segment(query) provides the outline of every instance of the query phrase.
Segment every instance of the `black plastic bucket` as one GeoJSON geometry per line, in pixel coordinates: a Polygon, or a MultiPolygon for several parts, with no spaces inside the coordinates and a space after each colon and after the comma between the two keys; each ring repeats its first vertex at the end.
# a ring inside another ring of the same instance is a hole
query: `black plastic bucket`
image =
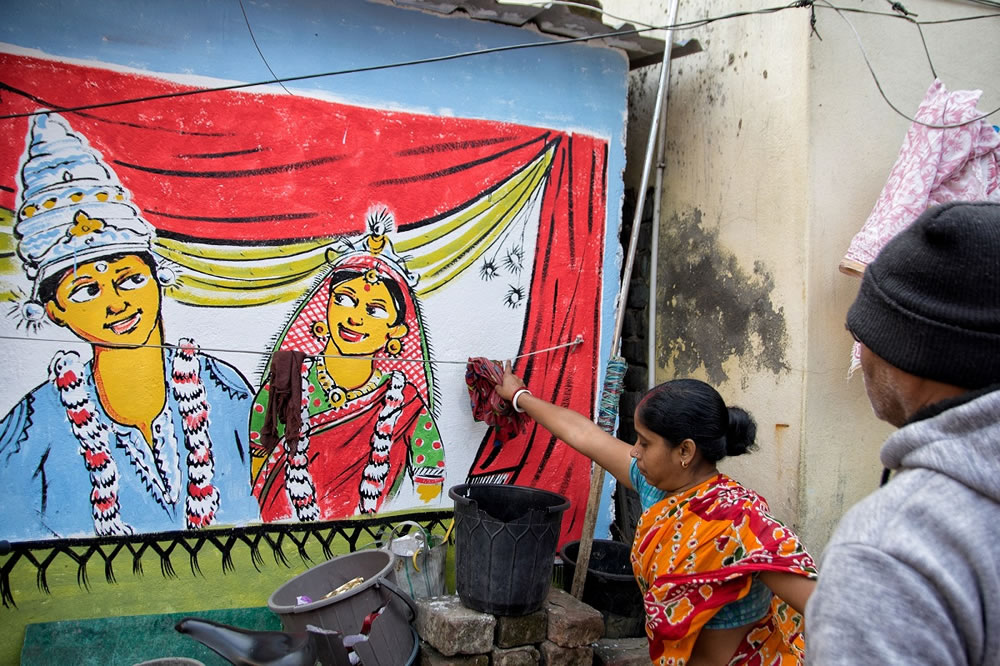
{"type": "MultiPolygon", "coordinates": [[[[339,632],[344,637],[361,633],[365,617],[385,606],[384,611],[372,621],[367,641],[356,644],[353,648],[365,666],[397,666],[415,663],[417,643],[416,635],[409,623],[416,617],[413,602],[393,581],[394,556],[385,550],[368,550],[335,557],[296,576],[273,592],[267,602],[270,610],[278,614],[286,631],[295,632],[305,631],[308,625],[339,632]],[[362,581],[336,595],[330,594],[342,586],[347,586],[358,578],[362,581]],[[299,596],[306,596],[314,600],[307,603],[297,603],[299,596]]],[[[331,655],[333,647],[324,646],[331,655]]]]}
{"type": "MultiPolygon", "coordinates": [[[[645,620],[643,599],[631,567],[629,545],[609,540],[593,540],[582,601],[601,612],[608,628],[606,635],[610,638],[636,637],[645,635],[644,624],[645,620]]],[[[568,592],[572,586],[579,553],[579,541],[572,541],[565,544],[559,552],[563,562],[563,572],[562,585],[568,592]]]]}
{"type": "Polygon", "coordinates": [[[539,610],[549,592],[563,513],[571,504],[564,496],[544,490],[508,485],[484,484],[466,484],[450,488],[449,495],[455,502],[455,557],[457,593],[465,607],[496,615],[525,615],[539,610]]]}

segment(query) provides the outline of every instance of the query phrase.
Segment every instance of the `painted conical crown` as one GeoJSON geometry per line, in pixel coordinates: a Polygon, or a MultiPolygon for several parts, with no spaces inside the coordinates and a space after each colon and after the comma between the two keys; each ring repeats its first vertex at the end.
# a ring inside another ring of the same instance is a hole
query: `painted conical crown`
{"type": "Polygon", "coordinates": [[[20,203],[14,232],[18,242],[18,251],[27,277],[37,284],[71,266],[110,254],[150,252],[154,230],[131,202],[131,196],[97,150],[93,149],[84,137],[73,131],[65,119],[53,112],[33,116],[21,164],[20,203]]]}

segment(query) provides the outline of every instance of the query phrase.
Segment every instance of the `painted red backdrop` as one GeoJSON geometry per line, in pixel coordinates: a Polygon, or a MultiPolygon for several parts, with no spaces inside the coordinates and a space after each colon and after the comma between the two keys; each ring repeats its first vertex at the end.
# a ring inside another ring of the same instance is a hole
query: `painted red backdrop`
{"type": "MultiPolygon", "coordinates": [[[[524,359],[515,367],[536,394],[592,415],[596,389],[605,229],[607,142],[593,137],[501,122],[430,116],[363,108],[290,95],[226,91],[152,100],[63,114],[71,126],[103,154],[146,217],[164,237],[230,244],[275,244],[299,239],[360,233],[367,210],[374,202],[390,205],[402,230],[431,223],[496,186],[552,144],[556,149],[542,208],[532,282],[519,354],[552,346],[583,334],[584,344],[524,359]]],[[[189,91],[195,88],[148,76],[0,53],[0,116],[189,91]]],[[[589,485],[590,463],[541,429],[533,426],[526,435],[499,448],[484,440],[468,480],[497,480],[556,491],[571,499],[560,542],[579,537],[589,485]]],[[[16,211],[19,161],[24,150],[29,117],[0,119],[0,205],[16,211]]],[[[445,332],[436,332],[438,351],[448,355],[445,332]]]]}

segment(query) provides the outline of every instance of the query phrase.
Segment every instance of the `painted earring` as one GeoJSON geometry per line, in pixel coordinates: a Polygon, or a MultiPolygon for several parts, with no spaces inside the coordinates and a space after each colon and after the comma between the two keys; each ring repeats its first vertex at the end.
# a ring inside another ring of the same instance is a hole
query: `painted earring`
{"type": "Polygon", "coordinates": [[[42,321],[45,315],[45,308],[39,301],[31,300],[22,304],[20,310],[21,315],[28,323],[37,323],[42,321]]]}
{"type": "Polygon", "coordinates": [[[165,266],[157,267],[156,276],[156,280],[160,285],[165,287],[172,286],[176,283],[177,277],[173,270],[170,268],[165,266]]]}
{"type": "Polygon", "coordinates": [[[401,342],[397,339],[394,338],[387,341],[384,347],[386,354],[392,356],[396,356],[401,352],[402,346],[401,342]]]}
{"type": "Polygon", "coordinates": [[[325,321],[318,320],[313,323],[310,328],[310,332],[317,340],[326,341],[329,336],[329,330],[325,321]]]}

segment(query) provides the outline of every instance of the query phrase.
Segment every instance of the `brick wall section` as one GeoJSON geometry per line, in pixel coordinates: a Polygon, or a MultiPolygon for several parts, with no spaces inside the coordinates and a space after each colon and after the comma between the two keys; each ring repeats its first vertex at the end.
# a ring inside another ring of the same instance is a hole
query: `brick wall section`
{"type": "Polygon", "coordinates": [[[547,638],[558,646],[569,648],[587,646],[601,638],[604,632],[604,622],[600,612],[572,596],[564,590],[553,588],[549,593],[544,606],[548,616],[547,638]]]}
{"type": "Polygon", "coordinates": [[[590,666],[593,662],[593,649],[589,647],[579,647],[571,648],[560,646],[550,641],[546,641],[541,644],[540,648],[542,663],[548,666],[590,666]]]}
{"type": "Polygon", "coordinates": [[[540,663],[541,654],[537,648],[531,645],[511,648],[506,648],[495,647],[492,652],[491,661],[491,666],[533,666],[540,663]]]}
{"type": "MultiPolygon", "coordinates": [[[[649,189],[647,194],[640,226],[622,329],[621,353],[628,363],[619,409],[618,438],[630,443],[635,441],[633,417],[635,408],[646,391],[650,367],[648,356],[648,314],[650,279],[651,234],[653,211],[653,190],[649,189]]],[[[641,510],[636,492],[619,487],[615,491],[615,520],[611,527],[612,538],[630,545],[641,510]]],[[[635,192],[627,189],[623,205],[621,240],[624,252],[627,257],[636,204],[635,192]]]]}
{"type": "Polygon", "coordinates": [[[422,666],[489,666],[490,662],[490,654],[468,655],[458,655],[450,656],[444,655],[436,650],[425,642],[421,642],[420,650],[419,663],[422,666]]]}
{"type": "Polygon", "coordinates": [[[543,609],[531,614],[520,616],[496,616],[495,645],[500,648],[509,648],[531,644],[538,644],[546,639],[548,631],[548,611],[543,609]]]}
{"type": "MultiPolygon", "coordinates": [[[[489,653],[493,649],[496,620],[494,616],[469,609],[462,605],[457,595],[415,599],[417,609],[416,628],[420,637],[438,652],[447,657],[459,655],[473,655],[489,653]]],[[[455,663],[453,662],[433,662],[437,663],[455,663]]]]}
{"type": "Polygon", "coordinates": [[[427,666],[527,666],[538,664],[553,666],[591,665],[594,659],[594,645],[604,634],[604,622],[600,612],[558,588],[551,588],[542,609],[535,613],[518,617],[496,617],[464,607],[457,595],[416,599],[417,615],[415,626],[421,639],[420,664],[427,666]]]}

